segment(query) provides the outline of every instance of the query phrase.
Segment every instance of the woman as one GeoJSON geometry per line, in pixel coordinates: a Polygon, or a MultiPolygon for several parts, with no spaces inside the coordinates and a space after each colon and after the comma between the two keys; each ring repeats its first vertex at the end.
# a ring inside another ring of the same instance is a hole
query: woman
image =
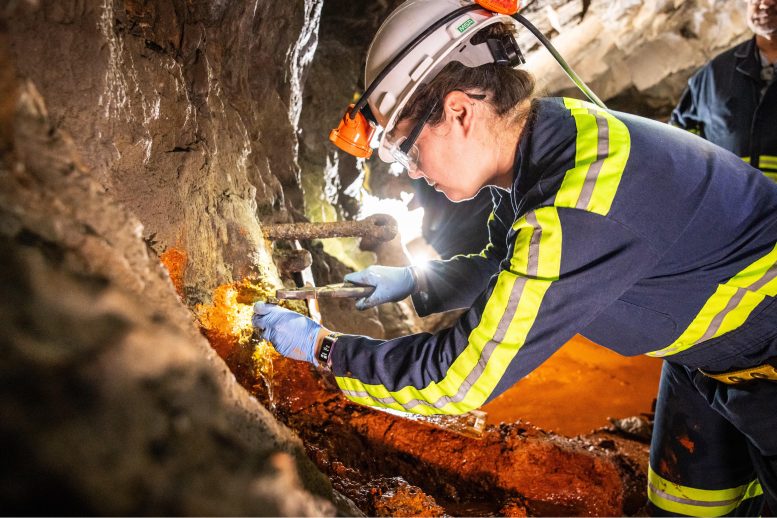
{"type": "MultiPolygon", "coordinates": [[[[481,254],[431,262],[424,270],[374,266],[345,278],[377,288],[357,305],[360,309],[411,295],[419,315],[457,308],[469,308],[452,328],[433,334],[418,334],[386,341],[334,334],[303,316],[267,304],[257,303],[253,325],[285,356],[329,365],[345,395],[356,402],[424,414],[465,412],[485,404],[534,369],[576,333],[625,355],[645,354],[665,358],[651,449],[648,494],[654,514],[756,514],[777,510],[777,369],[777,207],[777,186],[735,156],[681,130],[572,99],[533,99],[533,80],[527,72],[493,62],[472,67],[452,60],[419,85],[396,114],[380,110],[380,102],[369,101],[375,117],[387,131],[381,143],[381,158],[389,154],[405,166],[412,178],[423,178],[453,201],[471,198],[482,188],[490,188],[495,205],[488,227],[490,243],[481,254]],[[691,452],[677,440],[686,434],[695,445],[691,452]]],[[[503,35],[507,26],[493,25],[480,31],[484,38],[503,35]]],[[[381,29],[382,36],[393,28],[390,18],[381,29]]]]}

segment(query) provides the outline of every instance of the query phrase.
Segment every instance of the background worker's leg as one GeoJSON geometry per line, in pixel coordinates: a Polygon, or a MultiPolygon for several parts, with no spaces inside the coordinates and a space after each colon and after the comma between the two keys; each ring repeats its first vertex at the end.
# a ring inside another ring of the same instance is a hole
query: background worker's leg
{"type": "MultiPolygon", "coordinates": [[[[768,504],[768,510],[773,516],[777,511],[777,382],[763,380],[750,382],[739,385],[729,385],[711,379],[697,372],[693,377],[693,382],[701,396],[706,400],[709,405],[729,422],[746,438],[750,445],[751,462],[756,471],[768,504]]],[[[765,509],[762,514],[768,514],[765,509]]]]}
{"type": "Polygon", "coordinates": [[[662,371],[651,450],[648,494],[651,513],[656,516],[680,515],[699,516],[720,516],[729,515],[752,516],[760,514],[762,499],[761,492],[750,457],[747,440],[732,424],[710,407],[709,403],[698,391],[691,378],[693,372],[684,367],[665,362],[662,371]]]}
{"type": "MultiPolygon", "coordinates": [[[[764,494],[765,501],[760,516],[777,516],[777,456],[763,456],[757,448],[751,445],[751,456],[753,464],[756,469],[764,494]]],[[[774,432],[777,433],[777,428],[774,432]]]]}

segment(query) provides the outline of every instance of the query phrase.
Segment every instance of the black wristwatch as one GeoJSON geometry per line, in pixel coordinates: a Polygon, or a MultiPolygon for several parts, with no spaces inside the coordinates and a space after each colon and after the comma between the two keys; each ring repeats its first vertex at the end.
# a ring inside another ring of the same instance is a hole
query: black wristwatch
{"type": "Polygon", "coordinates": [[[341,333],[337,333],[333,332],[328,334],[322,339],[322,343],[319,351],[317,357],[319,364],[326,366],[331,366],[331,353],[333,346],[341,333]]]}

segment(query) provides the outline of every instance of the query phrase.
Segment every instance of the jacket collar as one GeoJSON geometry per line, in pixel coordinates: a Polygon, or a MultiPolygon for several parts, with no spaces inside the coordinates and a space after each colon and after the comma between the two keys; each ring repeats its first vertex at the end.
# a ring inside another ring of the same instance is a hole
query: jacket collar
{"type": "Polygon", "coordinates": [[[756,80],[760,80],[762,67],[756,44],[755,36],[743,44],[735,51],[734,55],[736,58],[736,70],[756,80]]]}

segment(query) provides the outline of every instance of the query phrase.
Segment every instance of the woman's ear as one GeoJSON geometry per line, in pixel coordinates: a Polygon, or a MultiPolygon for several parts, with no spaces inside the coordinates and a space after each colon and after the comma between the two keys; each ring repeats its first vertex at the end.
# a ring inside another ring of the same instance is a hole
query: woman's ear
{"type": "Polygon", "coordinates": [[[474,103],[472,98],[462,91],[454,90],[446,95],[443,103],[444,117],[446,124],[452,129],[457,128],[461,130],[465,135],[468,134],[472,127],[474,111],[474,103]]]}

